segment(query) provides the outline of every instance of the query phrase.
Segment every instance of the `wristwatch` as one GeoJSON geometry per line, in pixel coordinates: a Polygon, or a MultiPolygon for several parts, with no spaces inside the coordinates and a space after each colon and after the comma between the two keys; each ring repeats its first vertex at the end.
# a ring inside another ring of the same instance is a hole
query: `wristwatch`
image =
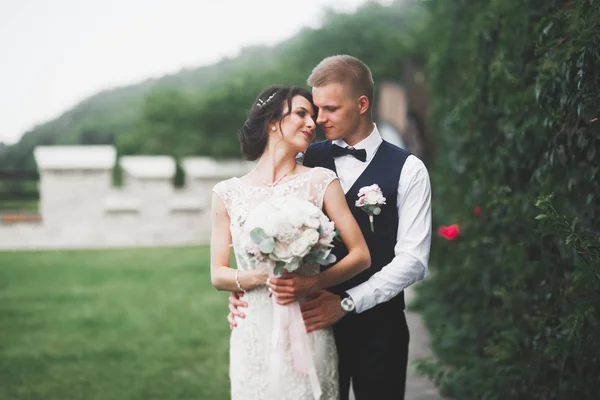
{"type": "Polygon", "coordinates": [[[355,312],[355,304],[353,300],[350,296],[350,295],[346,293],[344,297],[342,298],[341,303],[341,308],[344,312],[348,313],[352,313],[355,312]]]}

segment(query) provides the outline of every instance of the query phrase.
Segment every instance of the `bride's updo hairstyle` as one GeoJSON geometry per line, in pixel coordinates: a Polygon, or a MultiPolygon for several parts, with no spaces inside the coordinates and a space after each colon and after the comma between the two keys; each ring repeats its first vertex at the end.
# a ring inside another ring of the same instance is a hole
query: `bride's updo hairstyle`
{"type": "MultiPolygon", "coordinates": [[[[269,133],[269,123],[277,122],[281,128],[281,120],[292,113],[292,99],[299,95],[304,97],[312,104],[312,95],[306,90],[301,88],[290,86],[271,86],[262,92],[255,100],[244,124],[238,131],[238,136],[240,143],[242,152],[245,158],[250,161],[255,161],[262,155],[265,150],[267,144],[269,133]],[[285,114],[282,112],[287,104],[287,109],[285,114]]],[[[313,104],[314,115],[316,116],[317,110],[313,104]]]]}

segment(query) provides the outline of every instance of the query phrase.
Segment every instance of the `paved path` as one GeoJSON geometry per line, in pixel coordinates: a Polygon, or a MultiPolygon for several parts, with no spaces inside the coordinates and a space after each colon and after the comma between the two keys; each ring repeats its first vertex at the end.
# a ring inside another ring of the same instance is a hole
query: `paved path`
{"type": "MultiPolygon", "coordinates": [[[[407,320],[410,332],[409,353],[409,365],[407,375],[407,382],[405,400],[440,400],[444,399],[439,394],[433,383],[426,378],[418,375],[412,365],[413,360],[426,357],[431,355],[431,351],[429,347],[429,335],[419,314],[414,312],[406,311],[407,320]]],[[[412,286],[405,290],[405,299],[407,304],[410,304],[415,295],[412,286]]],[[[350,400],[355,400],[351,394],[350,400]]]]}
{"type": "MultiPolygon", "coordinates": [[[[407,311],[406,316],[410,332],[409,353],[409,367],[407,375],[407,383],[405,400],[439,400],[443,399],[439,394],[433,383],[426,378],[418,375],[412,366],[413,360],[430,356],[432,354],[429,345],[429,336],[421,317],[418,313],[407,311]]],[[[405,299],[407,304],[410,304],[415,295],[412,286],[405,290],[405,299]]]]}

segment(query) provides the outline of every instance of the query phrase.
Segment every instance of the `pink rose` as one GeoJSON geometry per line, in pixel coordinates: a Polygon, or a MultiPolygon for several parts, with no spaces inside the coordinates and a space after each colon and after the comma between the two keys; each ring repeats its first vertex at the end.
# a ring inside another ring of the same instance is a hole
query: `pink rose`
{"type": "Polygon", "coordinates": [[[261,253],[260,249],[259,244],[252,242],[248,244],[248,245],[246,248],[246,252],[251,255],[255,256],[259,256],[261,253]]]}

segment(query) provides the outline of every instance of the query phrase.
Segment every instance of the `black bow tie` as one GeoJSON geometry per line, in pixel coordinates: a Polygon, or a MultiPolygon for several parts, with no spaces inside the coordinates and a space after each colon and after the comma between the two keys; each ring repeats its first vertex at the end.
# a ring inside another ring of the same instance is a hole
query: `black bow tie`
{"type": "Polygon", "coordinates": [[[367,157],[366,150],[362,149],[355,149],[351,147],[343,147],[333,144],[331,150],[333,157],[339,157],[345,155],[351,155],[360,161],[365,162],[367,157]]]}

